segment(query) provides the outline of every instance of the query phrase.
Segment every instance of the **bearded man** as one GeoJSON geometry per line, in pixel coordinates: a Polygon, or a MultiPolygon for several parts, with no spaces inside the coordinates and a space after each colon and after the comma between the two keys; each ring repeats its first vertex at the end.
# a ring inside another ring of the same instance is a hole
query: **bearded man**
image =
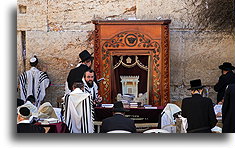
{"type": "Polygon", "coordinates": [[[101,98],[98,94],[98,87],[95,81],[94,80],[95,75],[94,70],[90,69],[88,70],[84,73],[84,76],[82,80],[84,84],[85,88],[85,92],[89,93],[90,94],[93,101],[93,104],[96,105],[102,102],[102,96],[101,98]]]}

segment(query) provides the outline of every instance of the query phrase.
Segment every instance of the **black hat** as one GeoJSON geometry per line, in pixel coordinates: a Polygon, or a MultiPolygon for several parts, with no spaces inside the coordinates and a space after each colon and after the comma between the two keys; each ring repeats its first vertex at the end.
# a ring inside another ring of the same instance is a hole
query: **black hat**
{"type": "Polygon", "coordinates": [[[224,62],[222,66],[221,64],[219,67],[219,69],[228,71],[233,70],[235,69],[234,65],[233,67],[232,64],[228,62],[224,62]]]}
{"type": "Polygon", "coordinates": [[[123,108],[123,103],[120,101],[116,102],[115,102],[113,107],[113,111],[116,112],[128,112],[129,110],[123,108]]]}
{"type": "Polygon", "coordinates": [[[190,90],[200,89],[206,86],[202,86],[201,81],[200,79],[197,79],[195,80],[190,81],[191,88],[187,89],[190,90]]]}
{"type": "Polygon", "coordinates": [[[79,55],[79,56],[81,60],[81,62],[83,62],[90,59],[91,60],[95,59],[93,58],[95,57],[92,57],[90,53],[86,50],[82,51],[79,55]]]}

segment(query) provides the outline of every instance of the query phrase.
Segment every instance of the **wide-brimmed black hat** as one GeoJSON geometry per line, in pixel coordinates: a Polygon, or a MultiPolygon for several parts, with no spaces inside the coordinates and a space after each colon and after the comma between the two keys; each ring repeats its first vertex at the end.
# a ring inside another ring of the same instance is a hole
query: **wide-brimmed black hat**
{"type": "Polygon", "coordinates": [[[115,101],[113,108],[113,112],[128,112],[129,110],[123,108],[123,103],[120,101],[116,102],[115,101]]]}
{"type": "Polygon", "coordinates": [[[82,51],[79,55],[79,56],[81,60],[80,62],[83,62],[87,60],[92,60],[95,58],[93,57],[92,57],[90,53],[86,50],[82,51]]]}
{"type": "Polygon", "coordinates": [[[201,84],[201,80],[199,79],[194,80],[190,81],[191,88],[187,89],[190,90],[200,89],[204,87],[205,87],[205,86],[201,84]]]}
{"type": "Polygon", "coordinates": [[[234,65],[233,67],[232,64],[228,62],[224,62],[222,66],[221,64],[219,67],[219,69],[228,71],[233,70],[235,69],[234,65]]]}

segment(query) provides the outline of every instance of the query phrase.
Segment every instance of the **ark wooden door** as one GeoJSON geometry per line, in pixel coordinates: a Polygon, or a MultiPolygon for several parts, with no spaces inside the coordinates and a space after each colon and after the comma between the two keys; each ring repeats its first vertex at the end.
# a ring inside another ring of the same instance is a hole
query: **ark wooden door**
{"type": "Polygon", "coordinates": [[[169,93],[170,89],[169,70],[169,26],[170,20],[163,20],[161,21],[153,20],[111,21],[106,21],[94,20],[95,28],[94,61],[94,68],[98,78],[106,78],[100,84],[99,94],[103,97],[103,103],[113,103],[117,94],[120,90],[119,86],[120,82],[120,75],[134,75],[140,77],[139,82],[138,91],[142,93],[146,92],[148,99],[148,103],[155,106],[166,105],[170,99],[169,93]],[[119,67],[121,65],[124,67],[119,67]]]}

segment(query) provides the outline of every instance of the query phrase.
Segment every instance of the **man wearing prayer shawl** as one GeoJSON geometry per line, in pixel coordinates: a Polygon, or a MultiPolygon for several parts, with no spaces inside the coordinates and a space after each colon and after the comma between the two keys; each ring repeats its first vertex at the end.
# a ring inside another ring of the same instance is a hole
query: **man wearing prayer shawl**
{"type": "Polygon", "coordinates": [[[64,108],[64,121],[67,125],[71,133],[92,133],[94,132],[93,117],[93,111],[92,100],[89,93],[87,93],[83,92],[84,86],[85,85],[81,82],[75,82],[73,85],[73,91],[69,94],[65,95],[64,99],[63,97],[65,107],[64,108]]]}
{"type": "Polygon", "coordinates": [[[22,100],[26,101],[26,98],[31,95],[35,97],[35,106],[38,107],[39,107],[41,102],[44,98],[46,94],[46,88],[49,87],[50,80],[46,72],[41,71],[36,68],[37,64],[38,64],[38,60],[36,56],[34,56],[34,57],[30,59],[30,65],[32,66],[31,69],[23,73],[19,76],[20,90],[20,95],[22,100]]]}
{"type": "Polygon", "coordinates": [[[90,94],[94,105],[96,105],[102,102],[102,96],[101,98],[98,94],[98,86],[96,82],[94,81],[95,75],[95,74],[94,70],[91,69],[87,70],[84,74],[84,76],[82,80],[84,84],[84,88],[86,90],[84,90],[85,92],[90,94]]]}
{"type": "Polygon", "coordinates": [[[19,106],[17,109],[17,133],[45,133],[45,129],[43,127],[36,125],[35,125],[30,122],[30,118],[32,114],[28,108],[24,106],[19,106]]]}
{"type": "MultiPolygon", "coordinates": [[[[178,113],[179,115],[181,111],[181,107],[180,109],[177,105],[170,103],[168,103],[162,112],[161,115],[162,116],[160,122],[161,122],[160,125],[161,129],[167,130],[167,131],[171,133],[175,133],[177,132],[176,127],[176,120],[174,116],[174,115],[178,113]]],[[[182,116],[181,120],[184,121],[182,125],[181,123],[181,131],[179,132],[184,133],[186,132],[186,128],[184,127],[187,127],[187,123],[186,118],[183,118],[182,116]]]]}

